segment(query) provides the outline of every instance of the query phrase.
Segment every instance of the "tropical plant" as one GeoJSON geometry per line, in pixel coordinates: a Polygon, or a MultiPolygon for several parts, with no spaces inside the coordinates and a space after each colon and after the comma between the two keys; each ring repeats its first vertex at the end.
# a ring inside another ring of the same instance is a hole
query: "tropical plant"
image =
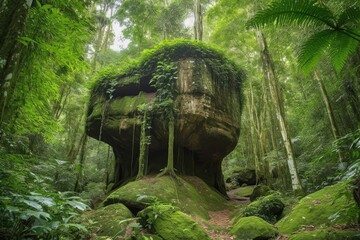
{"type": "Polygon", "coordinates": [[[258,28],[263,27],[269,24],[274,24],[280,26],[285,26],[292,24],[304,27],[310,27],[315,28],[313,32],[301,46],[298,57],[300,67],[304,70],[305,73],[310,73],[320,61],[326,52],[329,57],[332,64],[336,71],[340,72],[351,55],[360,44],[360,7],[355,3],[338,13],[333,12],[326,6],[319,1],[313,0],[295,0],[291,1],[285,0],[277,0],[268,5],[266,9],[258,11],[247,23],[248,28],[258,28]]]}

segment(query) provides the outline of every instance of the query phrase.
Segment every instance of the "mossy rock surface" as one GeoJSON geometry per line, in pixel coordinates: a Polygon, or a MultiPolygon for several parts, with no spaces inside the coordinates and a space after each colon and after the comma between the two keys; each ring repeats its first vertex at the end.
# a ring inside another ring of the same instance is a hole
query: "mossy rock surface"
{"type": "Polygon", "coordinates": [[[221,195],[213,190],[200,179],[196,177],[187,177],[175,179],[168,176],[154,177],[146,177],[140,180],[131,182],[119,188],[110,194],[104,202],[104,206],[115,203],[122,203],[130,208],[134,208],[140,210],[144,208],[155,200],[161,202],[171,204],[178,207],[183,211],[189,214],[196,215],[205,219],[209,219],[208,211],[213,211],[225,209],[227,207],[225,198],[221,195]]]}
{"type": "Polygon", "coordinates": [[[353,198],[350,189],[349,181],[345,181],[325,188],[302,198],[299,202],[289,214],[278,222],[276,225],[281,233],[288,234],[296,231],[305,226],[310,226],[319,227],[323,225],[331,226],[336,224],[351,225],[358,222],[358,219],[360,214],[360,210],[353,198]]]}
{"type": "Polygon", "coordinates": [[[151,229],[162,238],[166,240],[199,240],[197,239],[205,240],[210,239],[206,232],[188,215],[180,211],[175,207],[170,205],[162,204],[152,206],[148,207],[140,212],[138,215],[146,225],[151,225],[151,229]]]}
{"type": "Polygon", "coordinates": [[[274,238],[278,233],[277,229],[271,224],[260,218],[255,216],[250,216],[252,217],[247,217],[241,218],[237,221],[233,225],[230,231],[230,233],[236,237],[236,239],[241,240],[264,239],[264,240],[274,238]]]}
{"type": "Polygon", "coordinates": [[[127,207],[120,203],[115,204],[99,208],[99,209],[92,211],[89,215],[85,216],[90,225],[94,230],[95,234],[98,236],[110,237],[112,239],[120,239],[125,236],[127,227],[133,220],[133,215],[127,207]]]}
{"type": "Polygon", "coordinates": [[[253,202],[247,206],[244,210],[243,215],[246,216],[256,216],[260,217],[270,223],[274,224],[280,217],[282,213],[285,206],[281,197],[280,194],[275,193],[258,199],[257,201],[253,202]]]}
{"type": "Polygon", "coordinates": [[[267,185],[258,184],[253,190],[252,194],[250,196],[250,200],[253,201],[257,200],[260,197],[266,196],[271,194],[273,193],[273,189],[272,191],[267,185]]]}
{"type": "Polygon", "coordinates": [[[356,240],[360,239],[360,232],[356,231],[343,230],[329,229],[316,229],[318,230],[310,231],[306,231],[294,234],[294,235],[289,236],[288,240],[307,240],[311,239],[322,240],[356,240]]]}
{"type": "Polygon", "coordinates": [[[248,197],[252,195],[250,194],[252,194],[255,187],[256,186],[244,186],[246,187],[242,187],[238,189],[235,193],[237,196],[242,197],[248,197]]]}
{"type": "Polygon", "coordinates": [[[143,234],[141,235],[135,236],[134,239],[137,240],[162,240],[164,239],[159,236],[160,235],[152,234],[143,234]]]}

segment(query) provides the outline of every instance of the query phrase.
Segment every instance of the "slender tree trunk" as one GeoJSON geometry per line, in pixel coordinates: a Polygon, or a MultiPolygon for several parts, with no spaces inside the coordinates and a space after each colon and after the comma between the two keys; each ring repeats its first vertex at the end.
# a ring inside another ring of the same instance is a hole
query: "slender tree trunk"
{"type": "MultiPolygon", "coordinates": [[[[326,109],[329,120],[331,126],[331,130],[335,141],[336,140],[339,139],[340,135],[339,130],[337,124],[335,120],[334,114],[328,95],[327,91],[324,84],[322,80],[319,76],[315,70],[314,75],[314,77],[317,82],[318,82],[322,96],[326,109]]],[[[339,161],[342,162],[344,161],[344,155],[342,151],[340,149],[338,153],[339,157],[339,161]]]]}
{"type": "Polygon", "coordinates": [[[74,188],[74,191],[79,192],[83,191],[82,190],[83,184],[83,176],[84,166],[86,155],[86,150],[88,138],[86,134],[81,143],[81,149],[79,163],[79,168],[78,172],[77,177],[74,188]]]}
{"type": "Polygon", "coordinates": [[[174,147],[174,127],[175,123],[174,121],[174,117],[170,117],[172,118],[169,121],[169,130],[168,147],[168,155],[167,168],[171,173],[174,172],[174,147]]]}
{"type": "Polygon", "coordinates": [[[298,172],[291,141],[287,128],[285,117],[284,105],[279,87],[278,80],[275,73],[275,70],[271,56],[269,52],[265,38],[263,34],[257,29],[256,34],[261,53],[261,59],[265,78],[268,82],[270,91],[276,114],[279,124],[282,138],[284,143],[287,155],[287,159],[288,167],[291,177],[292,187],[293,191],[302,191],[302,188],[298,172]]]}
{"type": "Polygon", "coordinates": [[[202,41],[203,35],[203,28],[202,11],[202,7],[200,1],[201,0],[195,0],[194,3],[194,26],[195,40],[197,40],[202,41]]]}
{"type": "Polygon", "coordinates": [[[0,126],[3,121],[6,114],[7,114],[6,109],[7,104],[12,95],[13,90],[18,76],[19,63],[21,59],[21,54],[24,46],[18,40],[24,33],[27,16],[33,0],[2,0],[0,7],[0,110],[0,126]]]}
{"type": "Polygon", "coordinates": [[[173,177],[176,177],[174,166],[174,134],[175,120],[173,114],[169,117],[168,128],[169,133],[168,142],[168,150],[167,165],[163,172],[158,175],[160,176],[165,175],[167,174],[173,177]]]}
{"type": "Polygon", "coordinates": [[[138,179],[142,178],[145,174],[144,175],[145,167],[146,153],[146,149],[147,141],[146,136],[147,118],[147,111],[145,111],[144,114],[142,123],[141,127],[140,140],[140,147],[139,160],[138,173],[136,179],[138,179]]]}

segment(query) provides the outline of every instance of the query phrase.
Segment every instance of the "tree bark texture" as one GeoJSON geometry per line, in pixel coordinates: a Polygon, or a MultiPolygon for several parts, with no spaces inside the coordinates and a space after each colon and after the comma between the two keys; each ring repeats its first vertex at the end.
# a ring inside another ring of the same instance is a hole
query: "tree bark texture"
{"type": "MultiPolygon", "coordinates": [[[[325,104],[326,110],[329,120],[331,128],[332,134],[335,140],[339,139],[340,135],[338,126],[335,120],[333,109],[329,99],[327,91],[325,86],[322,80],[319,76],[316,71],[314,73],[314,77],[317,82],[318,82],[322,96],[324,104],[325,104]]],[[[342,151],[340,149],[338,153],[339,155],[339,161],[342,162],[344,161],[344,155],[342,151]]]]}
{"type": "Polygon", "coordinates": [[[2,0],[0,3],[0,107],[1,111],[0,120],[0,124],[2,123],[6,114],[6,105],[11,96],[17,79],[23,45],[18,41],[19,37],[23,36],[25,28],[27,16],[33,0],[2,0]]]}
{"type": "Polygon", "coordinates": [[[280,89],[273,62],[267,46],[266,40],[262,32],[257,29],[256,35],[260,49],[261,58],[264,76],[269,85],[270,93],[271,97],[279,124],[282,138],[283,140],[287,155],[287,159],[288,167],[291,177],[292,187],[293,191],[302,191],[302,188],[298,172],[291,141],[287,128],[285,117],[284,104],[282,98],[280,89]]]}
{"type": "Polygon", "coordinates": [[[203,28],[202,13],[202,9],[201,5],[200,0],[195,0],[194,3],[194,26],[195,40],[197,40],[202,41],[203,35],[203,28]]]}

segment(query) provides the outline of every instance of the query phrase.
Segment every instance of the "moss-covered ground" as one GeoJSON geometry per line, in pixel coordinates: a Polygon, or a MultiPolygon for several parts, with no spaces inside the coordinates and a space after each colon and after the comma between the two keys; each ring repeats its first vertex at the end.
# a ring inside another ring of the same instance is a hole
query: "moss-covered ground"
{"type": "MultiPolygon", "coordinates": [[[[97,237],[106,236],[124,237],[124,234],[132,235],[137,239],[180,239],[221,239],[225,240],[232,239],[271,239],[280,234],[280,239],[299,240],[315,239],[322,240],[351,240],[360,239],[359,216],[360,212],[352,197],[348,181],[324,188],[301,199],[298,204],[291,198],[290,205],[296,204],[289,214],[273,225],[256,216],[245,216],[247,206],[235,199],[227,202],[222,196],[211,189],[201,180],[195,177],[187,177],[175,179],[168,176],[161,177],[147,177],[135,182],[131,182],[111,193],[104,203],[103,207],[87,215],[88,222],[90,222],[97,237]],[[142,219],[142,227],[149,230],[136,235],[129,230],[128,224],[135,219],[131,213],[123,204],[129,207],[132,211],[146,209],[139,212],[137,220],[142,219]],[[153,230],[148,229],[151,224],[153,230]]],[[[284,200],[285,205],[289,205],[289,202],[285,197],[277,194],[261,198],[249,206],[259,207],[263,201],[274,197],[284,200]]]]}
{"type": "Polygon", "coordinates": [[[134,216],[127,207],[120,203],[100,208],[94,211],[83,217],[86,217],[86,221],[91,229],[95,236],[99,236],[109,237],[112,239],[120,239],[124,238],[126,234],[126,230],[130,223],[134,221],[134,216]]]}
{"type": "Polygon", "coordinates": [[[130,182],[111,193],[104,202],[104,206],[115,203],[122,203],[132,208],[142,209],[154,201],[171,204],[180,208],[183,212],[203,218],[208,220],[209,216],[208,211],[214,211],[224,209],[227,207],[226,200],[224,197],[206,185],[203,181],[196,177],[187,177],[183,178],[179,177],[177,179],[167,176],[160,177],[146,177],[138,181],[130,182]]]}
{"type": "Polygon", "coordinates": [[[300,201],[289,214],[279,221],[276,225],[281,233],[288,234],[297,231],[304,226],[312,226],[316,227],[325,226],[332,226],[337,224],[341,224],[345,226],[359,223],[358,222],[360,212],[359,208],[356,204],[352,196],[351,190],[349,186],[349,181],[342,182],[328,187],[304,197],[300,201]]]}

